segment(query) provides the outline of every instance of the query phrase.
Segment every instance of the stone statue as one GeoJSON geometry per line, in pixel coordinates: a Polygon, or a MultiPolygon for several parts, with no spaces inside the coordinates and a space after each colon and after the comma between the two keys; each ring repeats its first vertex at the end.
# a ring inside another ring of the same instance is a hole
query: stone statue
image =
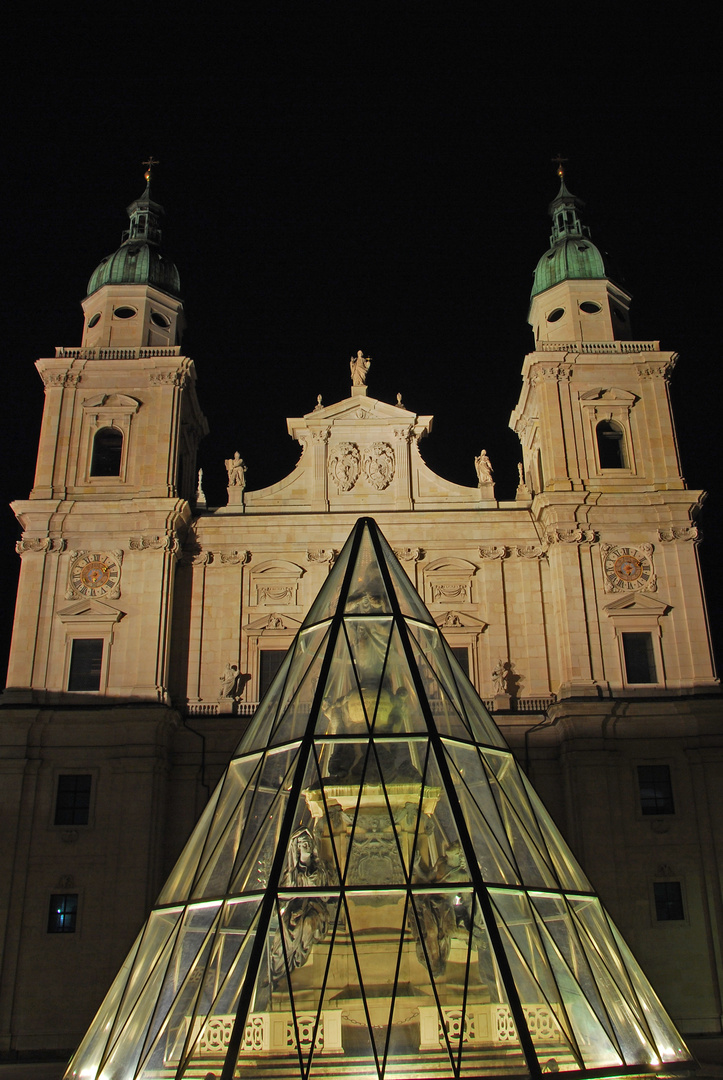
{"type": "Polygon", "coordinates": [[[405,407],[402,400],[402,395],[401,393],[397,393],[396,398],[396,406],[403,409],[405,407]]]}
{"type": "Polygon", "coordinates": [[[500,658],[492,673],[493,684],[496,694],[507,694],[507,684],[510,672],[510,667],[509,662],[500,658]]]}
{"type": "Polygon", "coordinates": [[[362,386],[366,384],[366,379],[368,371],[371,365],[371,359],[363,357],[363,351],[359,349],[356,357],[351,357],[350,364],[352,383],[353,386],[362,386]]]}
{"type": "Polygon", "coordinates": [[[314,407],[314,411],[318,411],[324,408],[322,401],[322,395],[318,393],[317,398],[317,403],[314,407]]]}
{"type": "Polygon", "coordinates": [[[239,487],[243,490],[246,485],[245,476],[247,469],[243,460],[240,456],[237,450],[232,459],[226,459],[225,464],[228,475],[228,487],[239,487]]]}
{"type": "Polygon", "coordinates": [[[517,467],[518,468],[519,486],[523,487],[525,482],[524,479],[524,470],[522,462],[518,462],[517,467]]]}
{"type": "Polygon", "coordinates": [[[493,469],[489,458],[485,449],[482,449],[479,455],[475,457],[475,464],[478,480],[480,486],[493,483],[493,469]]]}
{"type": "Polygon", "coordinates": [[[237,696],[238,689],[239,672],[237,666],[227,663],[223,673],[219,678],[221,683],[221,687],[219,695],[220,698],[233,698],[237,696]]]}
{"type": "MultiPolygon", "coordinates": [[[[270,963],[272,984],[276,984],[284,974],[304,965],[308,959],[314,944],[322,941],[327,932],[329,919],[327,903],[320,896],[306,896],[302,895],[287,901],[281,917],[281,927],[275,934],[271,948],[270,963]]],[[[309,829],[303,828],[293,834],[290,841],[285,868],[280,881],[280,889],[326,887],[330,882],[330,874],[326,865],[319,855],[313,835],[309,829]]]]}

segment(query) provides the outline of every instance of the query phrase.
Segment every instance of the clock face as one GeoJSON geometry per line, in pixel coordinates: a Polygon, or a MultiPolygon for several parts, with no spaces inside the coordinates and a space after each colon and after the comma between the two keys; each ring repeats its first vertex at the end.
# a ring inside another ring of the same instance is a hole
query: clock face
{"type": "Polygon", "coordinates": [[[635,581],[639,579],[643,572],[643,566],[639,559],[632,555],[622,555],[615,560],[614,567],[614,572],[621,581],[635,581]]]}
{"type": "Polygon", "coordinates": [[[70,578],[73,589],[79,596],[94,597],[105,595],[117,589],[120,576],[120,567],[114,558],[102,553],[85,553],[77,558],[72,565],[70,573],[70,578]]]}
{"type": "Polygon", "coordinates": [[[651,582],[652,568],[650,561],[643,555],[633,549],[618,547],[610,550],[607,554],[604,561],[604,571],[609,584],[614,590],[640,588],[651,582]]]}

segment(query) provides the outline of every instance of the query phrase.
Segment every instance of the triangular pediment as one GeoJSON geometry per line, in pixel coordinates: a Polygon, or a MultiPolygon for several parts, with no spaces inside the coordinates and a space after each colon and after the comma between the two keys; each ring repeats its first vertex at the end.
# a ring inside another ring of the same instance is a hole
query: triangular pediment
{"type": "Polygon", "coordinates": [[[251,620],[244,628],[244,633],[249,634],[261,634],[270,631],[291,631],[295,634],[301,625],[300,620],[292,618],[287,614],[274,611],[251,620]]]}
{"type": "Polygon", "coordinates": [[[373,1080],[414,1080],[421,1076],[470,1080],[499,1076],[538,1077],[545,1071],[599,1077],[690,1068],[693,1060],[577,862],[373,520],[360,519],[318,595],[65,1077],[183,1080],[206,1076],[315,1080],[339,1074],[373,1080]]]}
{"type": "Polygon", "coordinates": [[[110,623],[119,621],[125,613],[109,604],[93,599],[83,599],[58,610],[56,614],[63,621],[71,620],[99,622],[104,621],[110,623]]]}
{"type": "Polygon", "coordinates": [[[643,592],[635,592],[626,594],[605,606],[604,610],[609,614],[636,613],[648,615],[663,616],[670,608],[667,604],[643,592]]]}
{"type": "Polygon", "coordinates": [[[418,419],[416,414],[402,406],[394,405],[366,396],[353,396],[312,411],[299,420],[288,420],[289,424],[297,424],[304,421],[308,423],[328,422],[339,419],[352,420],[365,420],[370,419],[412,424],[418,419]]]}

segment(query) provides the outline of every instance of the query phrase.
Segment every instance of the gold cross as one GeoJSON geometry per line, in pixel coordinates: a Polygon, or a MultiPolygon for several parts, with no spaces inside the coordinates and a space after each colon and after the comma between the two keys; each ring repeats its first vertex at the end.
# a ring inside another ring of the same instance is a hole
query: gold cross
{"type": "Polygon", "coordinates": [[[564,177],[564,164],[567,163],[568,159],[564,158],[558,152],[557,156],[552,158],[551,161],[557,164],[557,170],[556,170],[558,177],[562,180],[564,177]]]}
{"type": "Polygon", "coordinates": [[[141,164],[147,167],[145,174],[145,178],[147,182],[150,182],[152,173],[153,166],[159,164],[159,161],[153,158],[152,155],[149,155],[149,159],[141,164]]]}

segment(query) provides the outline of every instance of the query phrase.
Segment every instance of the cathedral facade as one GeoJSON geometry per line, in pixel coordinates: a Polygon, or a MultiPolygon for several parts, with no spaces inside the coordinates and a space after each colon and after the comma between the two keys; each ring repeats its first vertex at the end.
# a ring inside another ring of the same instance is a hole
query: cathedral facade
{"type": "Polygon", "coordinates": [[[183,310],[178,273],[161,248],[161,209],[147,189],[129,208],[130,225],[117,252],[102,261],[89,281],[82,342],[36,363],[46,392],[34,490],[13,507],[24,532],[17,546],[22,563],[8,680],[0,714],[5,839],[2,850],[3,946],[0,988],[0,1053],[22,1055],[74,1048],[85,1029],[359,516],[373,517],[683,1033],[720,1033],[723,914],[719,870],[723,844],[723,727],[697,554],[696,518],[704,493],[688,489],[682,476],[668,390],[677,355],[631,336],[628,295],[611,279],[564,180],[553,203],[550,245],[536,268],[530,313],[535,348],[523,360],[520,397],[509,421],[521,443],[516,499],[496,499],[493,462],[480,450],[475,488],[452,484],[427,467],[419,448],[434,418],[373,398],[373,362],[360,351],[349,361],[349,397],[287,420],[301,453],[293,472],[269,488],[247,491],[245,465],[238,453],[227,460],[228,504],[207,506],[195,456],[208,427],[196,395],[194,362],[182,353],[183,310]]]}

